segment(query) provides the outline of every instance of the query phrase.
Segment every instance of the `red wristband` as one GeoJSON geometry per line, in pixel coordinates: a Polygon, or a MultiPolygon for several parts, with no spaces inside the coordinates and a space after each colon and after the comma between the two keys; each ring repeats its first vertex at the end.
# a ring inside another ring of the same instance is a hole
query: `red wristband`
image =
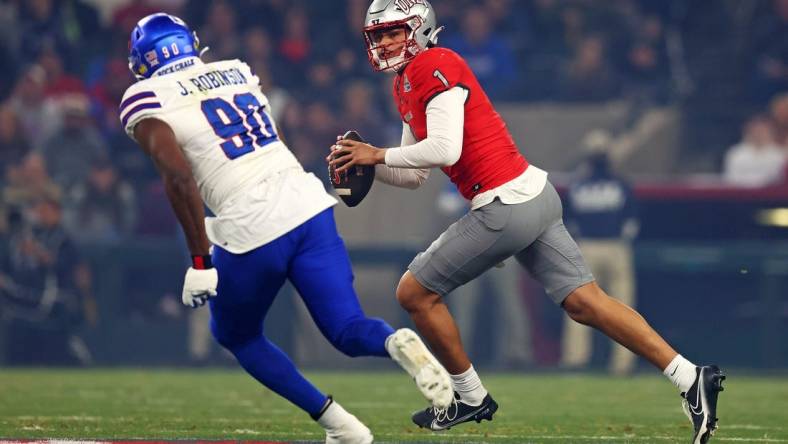
{"type": "Polygon", "coordinates": [[[194,269],[201,270],[213,268],[210,255],[192,255],[192,266],[194,269]]]}

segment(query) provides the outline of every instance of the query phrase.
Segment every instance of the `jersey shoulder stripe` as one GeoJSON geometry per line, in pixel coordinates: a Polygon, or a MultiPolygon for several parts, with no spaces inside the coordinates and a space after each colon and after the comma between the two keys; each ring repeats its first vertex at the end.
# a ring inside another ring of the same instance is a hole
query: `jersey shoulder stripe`
{"type": "Polygon", "coordinates": [[[167,101],[168,91],[161,88],[160,82],[156,82],[155,79],[147,79],[131,85],[125,93],[119,106],[119,120],[129,136],[133,138],[133,128],[140,119],[147,117],[160,116],[167,101]]]}
{"type": "Polygon", "coordinates": [[[121,122],[123,127],[125,128],[130,118],[135,114],[143,110],[148,109],[162,108],[161,104],[157,102],[150,102],[146,103],[142,103],[136,106],[123,116],[121,122]]]}
{"type": "Polygon", "coordinates": [[[122,102],[119,107],[119,112],[122,114],[127,107],[143,99],[150,98],[156,98],[156,94],[151,91],[144,91],[133,95],[129,97],[122,102]]]}

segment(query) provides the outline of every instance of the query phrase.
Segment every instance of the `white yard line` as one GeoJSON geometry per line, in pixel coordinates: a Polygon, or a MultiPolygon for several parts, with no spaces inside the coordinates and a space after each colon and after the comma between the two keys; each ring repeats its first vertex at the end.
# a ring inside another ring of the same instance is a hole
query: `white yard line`
{"type": "Polygon", "coordinates": [[[725,424],[720,427],[726,429],[739,430],[783,430],[785,427],[775,426],[762,426],[750,424],[725,424]]]}
{"type": "MultiPolygon", "coordinates": [[[[521,439],[526,441],[533,440],[560,440],[570,442],[574,440],[603,441],[651,441],[655,440],[664,441],[676,441],[676,436],[641,436],[627,435],[623,436],[583,435],[507,435],[487,434],[483,435],[469,434],[451,434],[452,437],[458,437],[481,440],[490,439],[521,439]]],[[[750,442],[788,442],[788,439],[775,438],[741,437],[726,437],[714,436],[713,441],[750,442]]]]}

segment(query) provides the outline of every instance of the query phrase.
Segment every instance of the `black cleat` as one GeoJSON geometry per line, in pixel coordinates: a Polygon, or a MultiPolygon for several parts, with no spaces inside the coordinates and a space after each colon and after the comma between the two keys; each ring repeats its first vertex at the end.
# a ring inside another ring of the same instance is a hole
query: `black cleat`
{"type": "Polygon", "coordinates": [[[461,401],[459,394],[455,392],[453,402],[448,409],[438,409],[430,407],[422,411],[417,412],[412,415],[413,422],[421,428],[426,428],[435,431],[445,430],[449,429],[453,426],[466,422],[475,421],[479,423],[483,420],[487,420],[492,421],[494,413],[498,410],[498,404],[493,400],[489,394],[485,396],[481,404],[477,406],[472,406],[461,401]]]}
{"type": "Polygon", "coordinates": [[[716,417],[718,393],[723,390],[722,381],[727,378],[716,365],[696,367],[696,380],[687,392],[682,394],[682,405],[685,413],[693,424],[694,432],[692,444],[706,444],[717,428],[718,417],[716,417]]]}

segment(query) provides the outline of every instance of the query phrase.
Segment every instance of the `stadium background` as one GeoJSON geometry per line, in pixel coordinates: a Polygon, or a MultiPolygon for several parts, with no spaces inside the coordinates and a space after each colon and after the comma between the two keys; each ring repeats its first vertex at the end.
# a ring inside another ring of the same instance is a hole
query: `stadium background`
{"type": "MultiPolygon", "coordinates": [[[[126,87],[134,82],[126,63],[128,32],[140,17],[158,10],[176,13],[196,29],[210,60],[241,57],[256,71],[292,150],[307,169],[326,180],[324,157],[335,136],[352,127],[379,147],[397,144],[401,125],[389,97],[390,77],[371,72],[359,30],[368,1],[192,0],[5,0],[0,3],[0,159],[2,198],[0,225],[0,366],[235,365],[195,326],[207,322],[205,315],[182,308],[178,297],[187,260],[185,246],[152,165],[118,125],[117,106],[126,87]],[[74,247],[37,266],[15,267],[34,252],[20,241],[52,214],[74,247]]],[[[788,368],[788,180],[784,172],[743,184],[725,170],[727,150],[744,140],[749,121],[767,122],[783,160],[788,154],[788,1],[592,0],[433,0],[439,22],[447,27],[439,42],[465,55],[530,161],[548,171],[561,189],[571,181],[584,156],[584,139],[591,130],[603,129],[611,135],[610,154],[616,169],[633,182],[640,204],[641,233],[635,243],[638,310],[691,360],[749,369],[788,368]]],[[[443,176],[436,174],[416,193],[377,185],[359,208],[336,207],[338,222],[353,257],[358,291],[366,311],[400,326],[410,322],[394,300],[395,285],[408,262],[452,220],[435,209],[447,186],[443,176]]],[[[559,357],[562,313],[525,277],[518,285],[529,325],[528,362],[500,363],[493,358],[498,343],[494,291],[474,311],[477,337],[471,352],[479,368],[529,371],[556,368],[559,357]]],[[[375,359],[350,360],[334,351],[315,329],[297,297],[288,289],[279,296],[265,327],[270,337],[305,368],[394,368],[375,359]]],[[[604,340],[594,337],[602,351],[594,356],[591,368],[604,369],[604,340]]]]}

